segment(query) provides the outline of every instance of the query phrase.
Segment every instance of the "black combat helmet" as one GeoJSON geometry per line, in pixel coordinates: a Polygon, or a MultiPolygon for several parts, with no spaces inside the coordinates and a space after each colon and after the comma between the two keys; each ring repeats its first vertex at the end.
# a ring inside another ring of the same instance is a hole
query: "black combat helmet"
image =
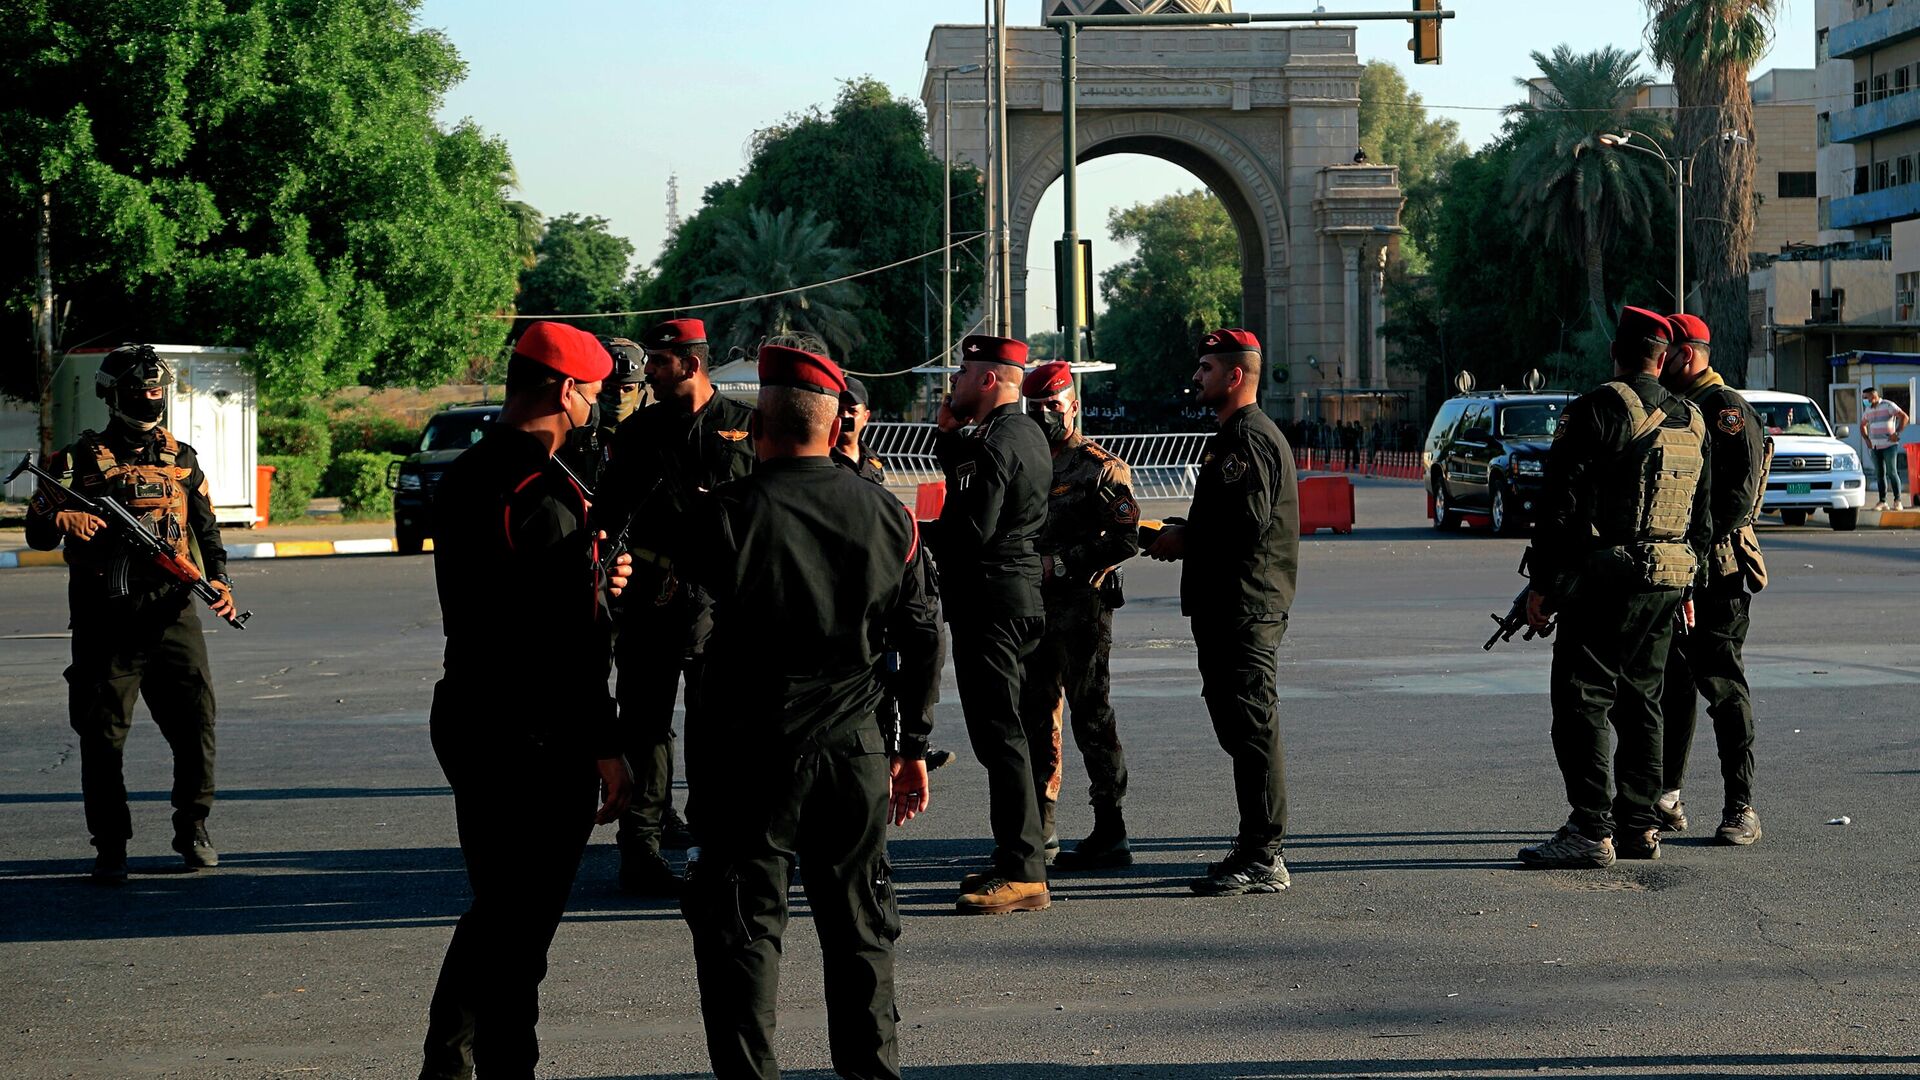
{"type": "Polygon", "coordinates": [[[644,382],[644,352],[638,344],[628,339],[601,336],[599,340],[613,358],[612,368],[604,383],[616,385],[634,384],[644,382]]]}
{"type": "Polygon", "coordinates": [[[144,432],[156,428],[164,411],[164,398],[154,399],[146,395],[151,389],[171,386],[175,380],[173,368],[148,344],[126,343],[110,351],[103,359],[96,376],[95,391],[106,403],[110,414],[133,429],[144,432]]]}

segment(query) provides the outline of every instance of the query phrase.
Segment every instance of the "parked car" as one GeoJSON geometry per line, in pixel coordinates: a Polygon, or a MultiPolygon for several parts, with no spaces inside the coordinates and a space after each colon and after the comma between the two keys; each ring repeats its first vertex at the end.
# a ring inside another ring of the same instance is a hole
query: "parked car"
{"type": "Polygon", "coordinates": [[[416,451],[389,468],[388,485],[394,489],[394,521],[396,548],[403,554],[421,553],[425,541],[431,538],[431,499],[448,464],[481,439],[503,408],[498,403],[451,407],[431,417],[424,429],[416,451]]]}
{"type": "Polygon", "coordinates": [[[1833,530],[1845,531],[1856,528],[1859,510],[1866,504],[1865,478],[1858,452],[1838,437],[1814,400],[1797,394],[1774,391],[1742,390],[1742,394],[1755,410],[1774,445],[1762,512],[1779,514],[1786,525],[1803,525],[1811,512],[1824,511],[1833,530]]]}
{"type": "Polygon", "coordinates": [[[1522,531],[1537,517],[1545,457],[1564,409],[1577,395],[1563,391],[1516,392],[1495,391],[1467,393],[1446,400],[1436,415],[1424,445],[1423,462],[1435,529],[1455,530],[1469,515],[1487,519],[1496,533],[1507,535],[1522,531]]]}

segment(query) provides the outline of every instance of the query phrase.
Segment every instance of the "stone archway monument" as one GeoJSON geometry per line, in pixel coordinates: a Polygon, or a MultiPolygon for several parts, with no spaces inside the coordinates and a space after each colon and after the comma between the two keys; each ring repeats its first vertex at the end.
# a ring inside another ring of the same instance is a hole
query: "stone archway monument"
{"type": "MultiPolygon", "coordinates": [[[[1265,344],[1269,368],[1262,403],[1278,417],[1319,414],[1326,398],[1388,388],[1379,299],[1388,248],[1398,234],[1402,198],[1394,167],[1357,162],[1359,65],[1353,26],[1303,24],[1079,29],[1076,160],[1130,152],[1162,158],[1189,170],[1220,198],[1239,232],[1243,321],[1265,344]]],[[[1061,223],[1034,220],[1039,200],[1063,174],[1061,38],[1053,29],[1008,27],[1006,84],[1009,243],[1014,336],[1039,328],[1028,321],[1025,271],[1030,250],[1051,254],[1061,223]]],[[[984,63],[985,33],[981,26],[940,25],[931,32],[923,94],[937,157],[950,124],[953,159],[987,168],[989,123],[981,74],[942,78],[958,67],[984,63]]],[[[1230,0],[1046,0],[1044,14],[1195,12],[1227,11],[1230,0]]],[[[1098,232],[1083,220],[1080,236],[1098,232]]]]}

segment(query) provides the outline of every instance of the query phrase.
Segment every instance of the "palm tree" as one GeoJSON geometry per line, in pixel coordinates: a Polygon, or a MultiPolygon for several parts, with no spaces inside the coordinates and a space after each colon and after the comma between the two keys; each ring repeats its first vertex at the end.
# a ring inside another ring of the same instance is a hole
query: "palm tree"
{"type": "Polygon", "coordinates": [[[1647,32],[1652,60],[1673,70],[1679,111],[1676,140],[1683,153],[1697,153],[1690,178],[1688,237],[1698,271],[1704,316],[1713,335],[1715,367],[1736,386],[1744,385],[1749,342],[1747,282],[1754,207],[1753,178],[1757,148],[1751,141],[1723,140],[1720,135],[1731,130],[1751,138],[1753,127],[1749,72],[1772,42],[1775,19],[1784,5],[1778,0],[1646,0],[1649,16],[1647,32]]]}
{"type": "Polygon", "coordinates": [[[829,245],[833,223],[819,220],[811,209],[798,214],[790,207],[775,213],[757,206],[743,219],[735,218],[720,225],[710,260],[712,272],[693,283],[695,298],[704,302],[763,296],[734,307],[726,345],[748,347],[771,335],[804,332],[820,338],[843,357],[862,340],[855,308],[863,300],[862,290],[850,282],[816,285],[851,272],[850,251],[829,245]]]}
{"type": "Polygon", "coordinates": [[[545,229],[544,214],[529,203],[520,200],[504,198],[504,193],[520,191],[520,184],[515,167],[509,164],[496,177],[496,186],[503,194],[503,202],[515,230],[515,251],[523,269],[531,268],[537,261],[537,248],[545,229]]]}
{"type": "MultiPolygon", "coordinates": [[[[1610,47],[1579,55],[1563,44],[1550,55],[1530,54],[1545,79],[1541,103],[1511,106],[1507,112],[1514,118],[1516,154],[1504,188],[1509,209],[1522,234],[1539,243],[1579,251],[1586,273],[1590,307],[1599,325],[1611,324],[1611,306],[1606,295],[1604,253],[1610,240],[1623,228],[1643,237],[1660,202],[1662,183],[1656,159],[1643,155],[1604,151],[1599,136],[1637,131],[1658,139],[1669,133],[1665,122],[1653,114],[1633,110],[1634,98],[1651,80],[1637,69],[1639,54],[1610,47]]],[[[1536,85],[1522,78],[1518,85],[1531,92],[1536,85]]]]}

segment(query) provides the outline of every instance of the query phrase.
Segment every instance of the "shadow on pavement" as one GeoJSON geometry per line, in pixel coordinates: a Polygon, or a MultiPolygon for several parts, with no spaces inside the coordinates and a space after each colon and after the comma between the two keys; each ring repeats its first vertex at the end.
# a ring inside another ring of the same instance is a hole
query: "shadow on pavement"
{"type": "MultiPolygon", "coordinates": [[[[268,789],[222,789],[216,795],[220,802],[254,802],[300,800],[452,796],[450,786],[430,786],[377,788],[373,787],[311,787],[268,789]]],[[[80,803],[83,797],[78,790],[61,792],[19,793],[0,793],[0,805],[21,804],[80,803]]],[[[167,790],[129,791],[129,802],[167,802],[171,796],[167,790]]]]}
{"type": "MultiPolygon", "coordinates": [[[[1574,1071],[1585,1080],[1626,1080],[1630,1077],[1690,1075],[1706,1069],[1768,1069],[1754,1074],[1788,1079],[1859,1075],[1862,1068],[1889,1069],[1888,1075],[1912,1075],[1909,1066],[1920,1065],[1920,1056],[1800,1053],[1482,1058],[1394,1058],[1208,1063],[1177,1062],[1124,1064],[1007,1063],[1003,1062],[908,1066],[903,1073],[924,1080],[1048,1080],[1053,1077],[1086,1080],[1111,1077],[1151,1077],[1160,1080],[1266,1080],[1272,1078],[1386,1077],[1428,1073],[1459,1077],[1543,1071],[1574,1071]]],[[[709,1073],[614,1074],[580,1078],[576,1080],[693,1080],[709,1073]]],[[[832,1080],[830,1070],[784,1071],[795,1080],[832,1080]]],[[[1750,1075],[1715,1071],[1709,1075],[1750,1075]]]]}
{"type": "MultiPolygon", "coordinates": [[[[464,867],[457,847],[430,847],[336,851],[224,852],[218,870],[187,871],[175,856],[136,856],[130,860],[130,881],[122,887],[103,888],[88,881],[91,858],[0,862],[0,909],[9,913],[0,923],[0,942],[52,941],[286,933],[451,926],[470,902],[464,867]]],[[[570,921],[681,920],[677,903],[624,897],[613,885],[614,870],[608,847],[603,854],[591,849],[583,862],[568,909],[570,921]]]]}

